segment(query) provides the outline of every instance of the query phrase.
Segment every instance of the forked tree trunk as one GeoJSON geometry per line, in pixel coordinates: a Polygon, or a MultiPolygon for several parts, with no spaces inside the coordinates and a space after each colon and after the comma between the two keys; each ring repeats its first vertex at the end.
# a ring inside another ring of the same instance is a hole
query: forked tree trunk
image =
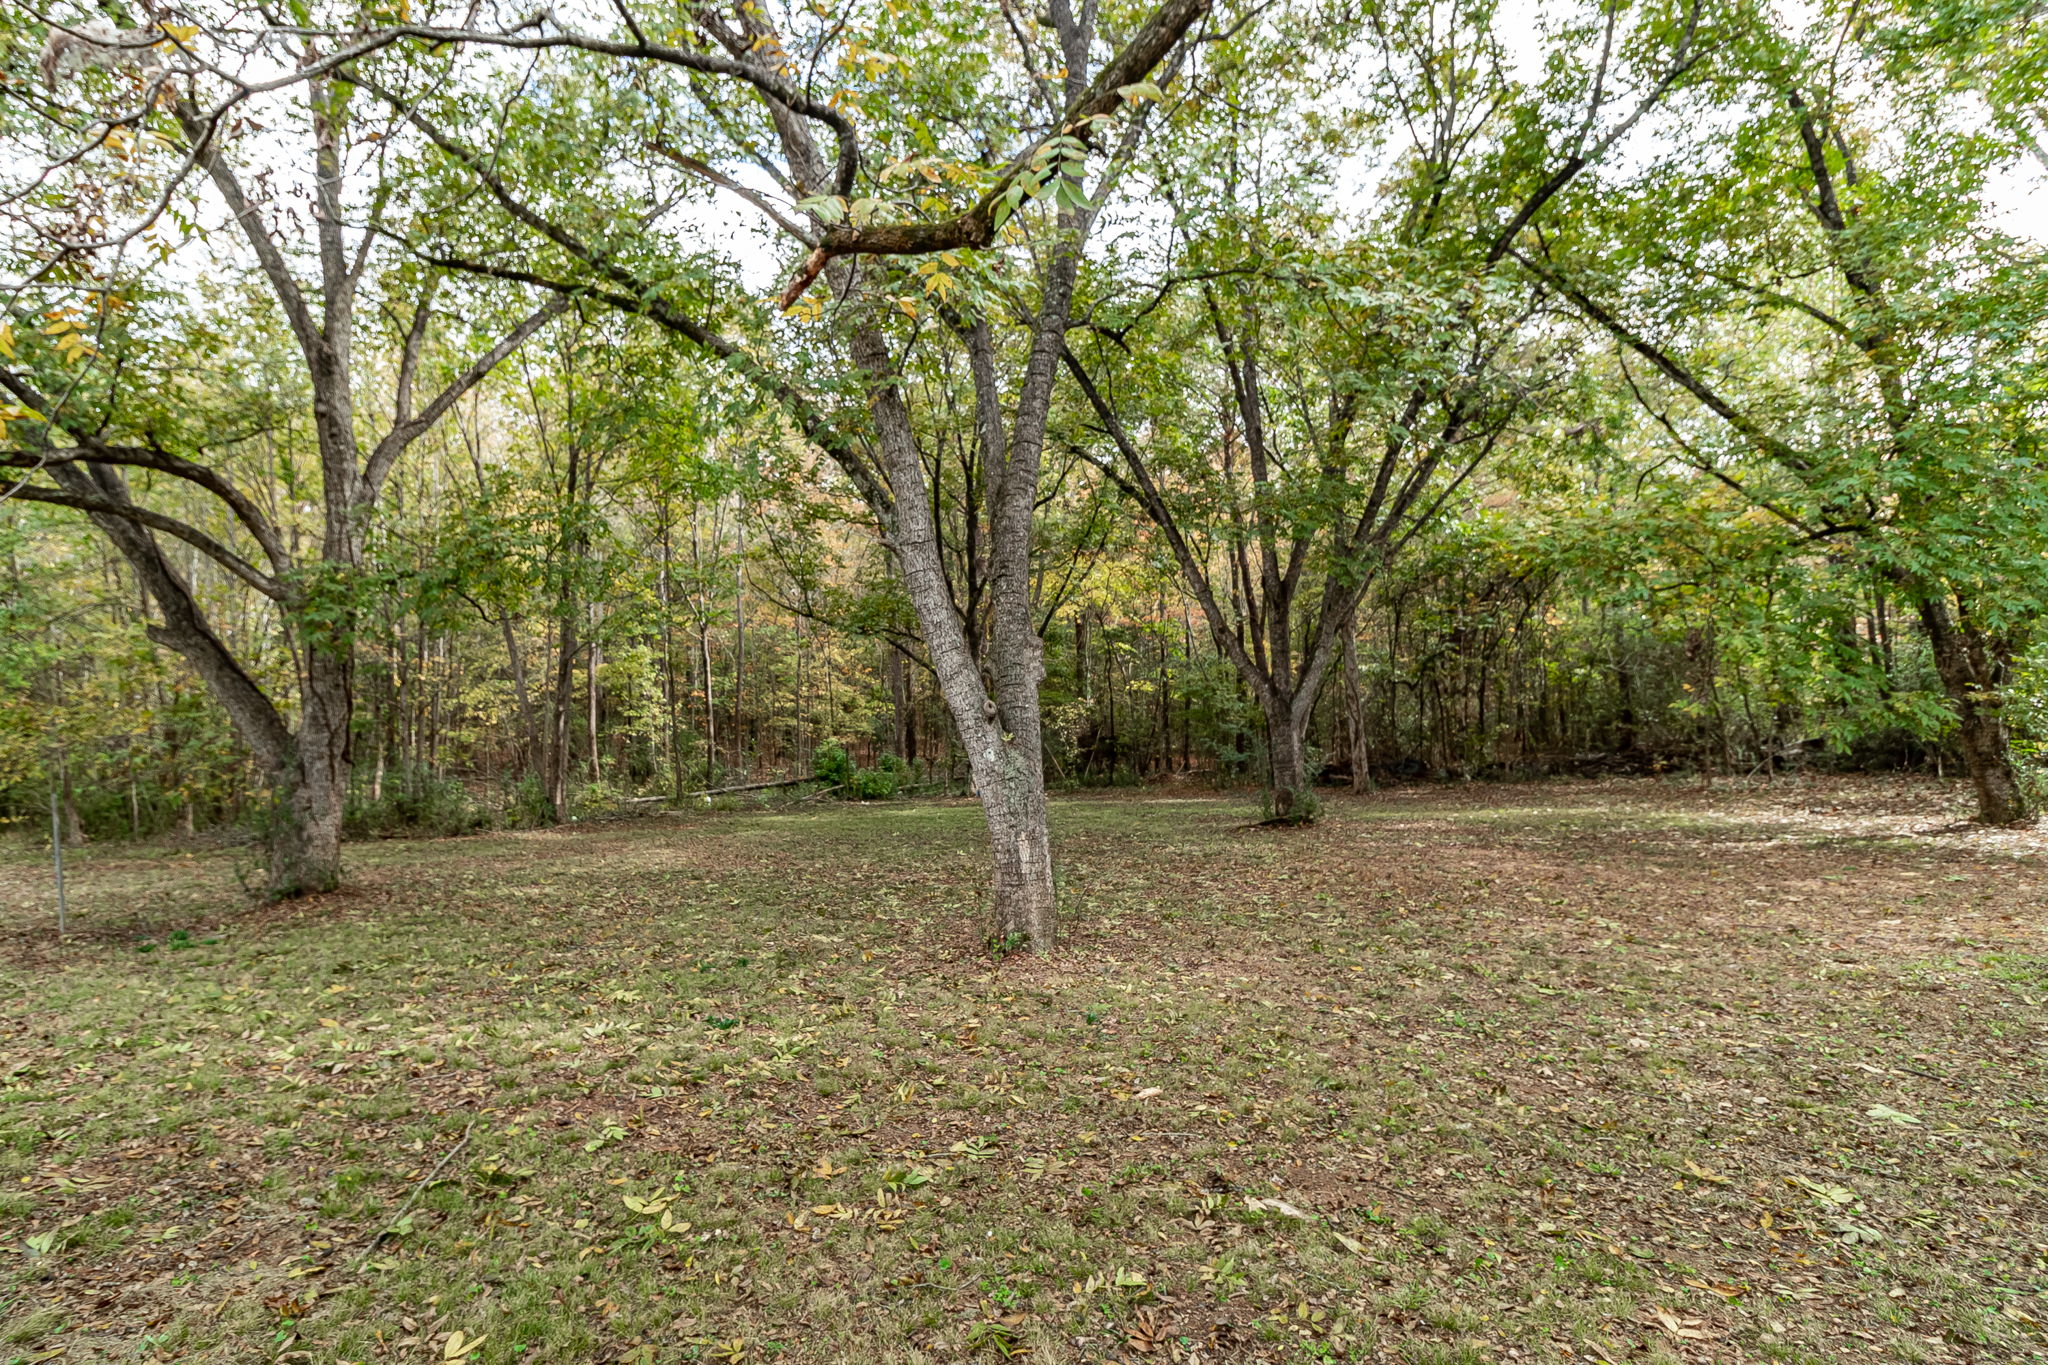
{"type": "MultiPolygon", "coordinates": [[[[853,337],[852,358],[872,385],[870,401],[879,452],[894,497],[885,529],[900,575],[919,620],[935,679],[965,750],[990,837],[994,942],[1049,952],[1056,942],[1056,902],[1043,778],[1038,686],[1043,676],[1042,647],[1022,592],[1007,598],[998,586],[989,661],[995,688],[986,687],[946,579],[942,552],[924,484],[924,471],[884,338],[865,329],[853,337]]],[[[1012,514],[992,538],[991,559],[1015,561],[1028,555],[1030,523],[1012,514]]],[[[1011,489],[1027,508],[1036,490],[1035,466],[1026,491],[1011,489]]],[[[1010,589],[1028,589],[1028,577],[1020,576],[1010,589]]]]}
{"type": "MultiPolygon", "coordinates": [[[[150,639],[181,654],[220,702],[236,732],[249,749],[270,785],[272,808],[263,824],[266,860],[265,891],[271,898],[331,889],[339,880],[341,823],[348,778],[347,732],[352,700],[352,655],[345,644],[332,650],[310,634],[304,641],[307,671],[301,733],[295,737],[271,702],[206,622],[187,583],[147,529],[119,515],[93,513],[90,518],[123,555],[158,608],[163,623],[147,627],[150,639]]],[[[119,507],[129,503],[126,481],[112,468],[63,466],[52,475],[67,490],[119,507]]]]}

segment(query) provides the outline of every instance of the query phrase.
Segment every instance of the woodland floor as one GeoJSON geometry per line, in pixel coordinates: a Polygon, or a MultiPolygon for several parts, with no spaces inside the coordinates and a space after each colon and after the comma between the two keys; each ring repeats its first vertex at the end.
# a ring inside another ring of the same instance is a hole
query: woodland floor
{"type": "Polygon", "coordinates": [[[1055,959],[991,961],[981,945],[978,813],[964,803],[713,812],[549,832],[354,847],[348,891],[286,908],[249,909],[232,851],[96,846],[74,858],[74,939],[55,948],[43,865],[19,843],[0,862],[0,1361],[620,1362],[1203,1361],[2011,1361],[2048,1358],[2048,1208],[2043,1199],[2048,836],[1969,830],[1955,785],[1844,780],[1714,792],[1649,781],[1410,789],[1332,801],[1328,820],[1306,832],[1247,828],[1247,802],[1194,789],[1059,800],[1055,809],[1070,937],[1055,959]]]}

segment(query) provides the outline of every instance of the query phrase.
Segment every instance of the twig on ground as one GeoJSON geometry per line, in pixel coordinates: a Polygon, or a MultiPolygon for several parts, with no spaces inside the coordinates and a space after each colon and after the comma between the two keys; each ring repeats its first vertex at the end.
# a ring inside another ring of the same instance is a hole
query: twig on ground
{"type": "Polygon", "coordinates": [[[437,1180],[442,1170],[467,1146],[477,1120],[472,1118],[458,1143],[446,1153],[429,1174],[417,1185],[400,1208],[370,1240],[351,1264],[351,1270],[358,1268],[391,1233],[398,1222],[402,1220],[419,1196],[437,1180]]]}

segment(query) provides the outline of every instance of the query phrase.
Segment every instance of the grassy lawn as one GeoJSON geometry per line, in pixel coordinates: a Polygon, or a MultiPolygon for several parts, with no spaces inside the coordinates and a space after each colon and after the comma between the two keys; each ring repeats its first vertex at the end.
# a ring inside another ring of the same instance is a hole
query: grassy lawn
{"type": "Polygon", "coordinates": [[[56,949],[39,855],[16,844],[1,859],[0,1360],[601,1362],[1222,1361],[2010,1361],[2048,1357],[2048,1208],[2043,1207],[2044,869],[2039,838],[1956,830],[1952,787],[1849,784],[1735,793],[1617,782],[1422,790],[1337,800],[1311,831],[1247,829],[1248,804],[1199,792],[1063,800],[1056,805],[1069,943],[1052,961],[991,960],[981,944],[979,818],[963,803],[716,812],[555,832],[356,847],[348,891],[286,908],[250,909],[233,852],[93,847],[74,859],[74,939],[56,949]]]}

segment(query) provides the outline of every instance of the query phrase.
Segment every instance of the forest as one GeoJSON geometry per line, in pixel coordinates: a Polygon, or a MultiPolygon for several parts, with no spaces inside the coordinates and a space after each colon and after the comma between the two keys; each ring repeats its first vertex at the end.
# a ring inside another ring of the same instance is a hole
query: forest
{"type": "Polygon", "coordinates": [[[885,0],[574,4],[20,0],[0,25],[0,868],[0,1145],[5,1359],[562,1360],[2010,1360],[2047,1350],[2037,1058],[2010,1043],[2048,999],[2036,817],[2048,795],[2048,106],[2048,20],[2033,0],[885,0]]]}

